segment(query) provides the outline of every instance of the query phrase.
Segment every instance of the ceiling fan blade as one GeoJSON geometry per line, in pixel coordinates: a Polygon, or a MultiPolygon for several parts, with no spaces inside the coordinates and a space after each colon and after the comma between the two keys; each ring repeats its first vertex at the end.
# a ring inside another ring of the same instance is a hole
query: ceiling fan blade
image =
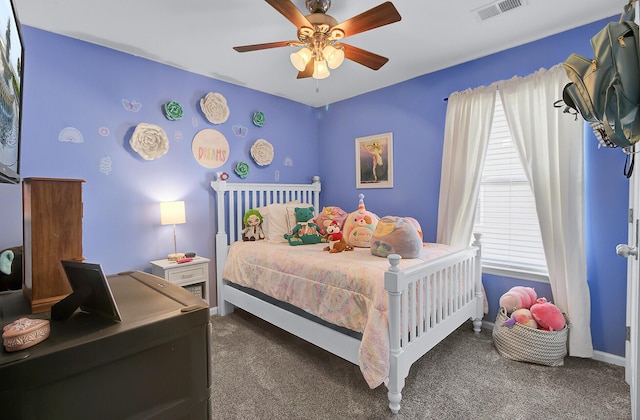
{"type": "Polygon", "coordinates": [[[385,64],[390,60],[385,57],[376,54],[347,44],[342,43],[338,45],[344,46],[345,58],[353,61],[370,68],[374,70],[378,70],[385,64]]]}
{"type": "Polygon", "coordinates": [[[312,77],[314,70],[314,61],[312,58],[307,64],[304,70],[299,72],[297,76],[297,79],[312,77]]]}
{"type": "Polygon", "coordinates": [[[336,25],[331,29],[339,29],[343,31],[345,37],[350,36],[389,24],[394,23],[401,20],[401,16],[395,7],[391,2],[386,2],[336,25]]]}
{"type": "Polygon", "coordinates": [[[298,41],[279,41],[281,42],[276,42],[257,44],[232,47],[238,52],[247,52],[266,49],[281,47],[289,46],[293,44],[300,42],[298,41]]]}
{"type": "Polygon", "coordinates": [[[313,28],[313,26],[296,6],[289,0],[265,0],[269,4],[297,27],[306,27],[313,28]]]}

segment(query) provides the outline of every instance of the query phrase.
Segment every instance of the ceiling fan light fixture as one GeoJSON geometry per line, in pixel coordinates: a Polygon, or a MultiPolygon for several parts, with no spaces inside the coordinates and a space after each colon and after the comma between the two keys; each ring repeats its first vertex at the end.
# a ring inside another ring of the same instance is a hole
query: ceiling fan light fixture
{"type": "Polygon", "coordinates": [[[319,80],[327,78],[330,74],[330,73],[325,60],[324,59],[322,60],[315,60],[314,63],[314,71],[312,75],[313,78],[319,80]]]}
{"type": "Polygon", "coordinates": [[[312,53],[310,49],[305,47],[294,53],[290,53],[290,60],[293,66],[299,71],[304,71],[308,63],[312,57],[312,53]]]}
{"type": "Polygon", "coordinates": [[[323,55],[327,62],[329,68],[334,69],[338,68],[343,62],[345,57],[344,50],[340,49],[341,48],[336,48],[328,44],[323,50],[323,55]]]}

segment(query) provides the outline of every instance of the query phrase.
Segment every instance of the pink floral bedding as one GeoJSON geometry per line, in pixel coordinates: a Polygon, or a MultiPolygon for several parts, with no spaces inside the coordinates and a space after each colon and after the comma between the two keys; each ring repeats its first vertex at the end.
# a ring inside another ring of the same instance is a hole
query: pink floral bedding
{"type": "MultiPolygon", "coordinates": [[[[327,244],[294,246],[264,242],[238,242],[232,243],[223,271],[223,279],[259,291],[277,299],[294,305],[334,324],[362,333],[362,340],[359,351],[359,366],[366,381],[371,388],[377,387],[389,377],[388,295],[384,287],[384,272],[390,267],[387,259],[371,255],[370,248],[357,248],[353,251],[331,254],[322,250],[327,244]]],[[[439,244],[424,244],[421,259],[403,259],[400,263],[401,269],[445,255],[452,249],[448,246],[439,244]]]]}

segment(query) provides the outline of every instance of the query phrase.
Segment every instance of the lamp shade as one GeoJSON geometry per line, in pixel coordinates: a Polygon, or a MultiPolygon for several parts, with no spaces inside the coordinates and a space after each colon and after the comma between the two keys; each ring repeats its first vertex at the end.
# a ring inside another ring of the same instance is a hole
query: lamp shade
{"type": "Polygon", "coordinates": [[[323,51],[323,55],[327,62],[329,68],[334,69],[338,68],[344,60],[345,55],[344,50],[336,48],[328,44],[323,51]]]}
{"type": "Polygon", "coordinates": [[[185,206],[184,201],[175,201],[171,202],[160,202],[161,225],[180,224],[186,223],[185,206]]]}
{"type": "Polygon", "coordinates": [[[313,78],[318,79],[323,79],[327,78],[330,74],[326,64],[326,62],[323,58],[323,60],[316,60],[314,63],[314,71],[312,75],[313,78]]]}
{"type": "Polygon", "coordinates": [[[305,47],[294,53],[290,54],[290,60],[293,65],[296,69],[300,71],[304,71],[306,67],[312,56],[312,51],[305,47]]]}

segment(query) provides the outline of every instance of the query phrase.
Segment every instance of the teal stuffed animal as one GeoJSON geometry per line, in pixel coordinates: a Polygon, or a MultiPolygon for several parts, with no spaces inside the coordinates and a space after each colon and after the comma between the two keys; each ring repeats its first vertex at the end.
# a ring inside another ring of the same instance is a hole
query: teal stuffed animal
{"type": "Polygon", "coordinates": [[[0,251],[0,291],[15,290],[22,288],[22,268],[23,250],[22,246],[18,246],[0,251]]]}
{"type": "Polygon", "coordinates": [[[314,216],[314,207],[304,207],[300,208],[296,207],[294,210],[296,221],[295,227],[288,233],[284,234],[284,238],[288,240],[289,244],[293,246],[297,245],[314,244],[319,243],[324,241],[319,228],[312,220],[314,216]]]}

